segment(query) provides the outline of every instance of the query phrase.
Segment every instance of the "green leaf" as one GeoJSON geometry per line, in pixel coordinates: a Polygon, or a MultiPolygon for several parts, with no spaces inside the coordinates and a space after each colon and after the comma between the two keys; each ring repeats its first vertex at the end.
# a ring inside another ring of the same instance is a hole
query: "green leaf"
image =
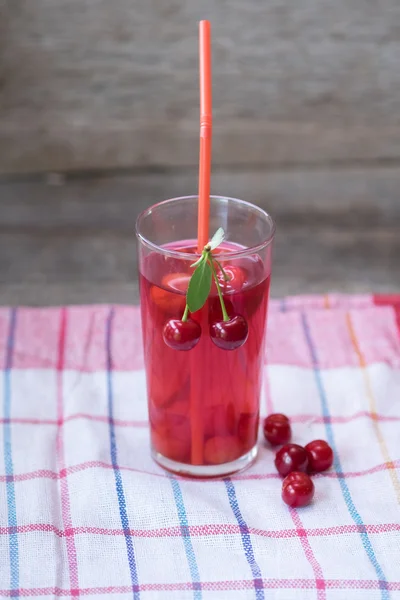
{"type": "Polygon", "coordinates": [[[195,312],[201,308],[202,308],[205,303],[210,292],[212,279],[212,271],[208,261],[203,261],[198,265],[190,279],[186,296],[187,304],[191,313],[195,312]]]}
{"type": "Polygon", "coordinates": [[[224,241],[225,237],[225,233],[222,227],[220,227],[216,232],[212,238],[208,245],[209,246],[211,251],[215,249],[224,241]]]}

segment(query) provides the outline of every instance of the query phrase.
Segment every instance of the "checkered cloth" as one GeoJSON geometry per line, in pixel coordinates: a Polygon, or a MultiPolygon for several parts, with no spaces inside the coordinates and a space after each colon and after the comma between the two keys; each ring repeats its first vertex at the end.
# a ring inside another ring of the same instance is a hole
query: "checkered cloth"
{"type": "Polygon", "coordinates": [[[281,483],[273,464],[274,453],[261,442],[260,457],[251,470],[221,481],[192,481],[173,477],[156,466],[150,458],[144,371],[138,308],[126,307],[78,307],[42,309],[0,309],[0,359],[2,367],[0,391],[0,596],[41,598],[81,596],[90,599],[178,600],[315,599],[400,599],[400,348],[399,339],[400,297],[297,297],[270,303],[268,350],[262,414],[278,410],[292,417],[295,442],[304,443],[316,438],[326,438],[336,452],[334,469],[315,477],[316,493],[312,506],[292,511],[280,500],[281,483]]]}

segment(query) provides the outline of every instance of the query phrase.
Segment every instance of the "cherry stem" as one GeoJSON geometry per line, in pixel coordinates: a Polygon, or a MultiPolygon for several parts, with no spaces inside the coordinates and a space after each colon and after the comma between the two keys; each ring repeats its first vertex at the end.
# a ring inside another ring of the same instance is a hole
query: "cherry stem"
{"type": "Polygon", "coordinates": [[[221,306],[223,317],[223,321],[225,322],[230,320],[229,317],[228,313],[227,313],[221,289],[215,269],[214,265],[214,261],[215,259],[211,256],[210,252],[208,256],[208,261],[212,270],[213,275],[216,285],[219,298],[221,306]]]}
{"type": "Polygon", "coordinates": [[[182,322],[186,322],[188,318],[189,308],[187,304],[186,304],[184,312],[182,319],[182,322]]]}
{"type": "Polygon", "coordinates": [[[230,277],[229,276],[225,271],[221,264],[217,259],[213,258],[213,259],[219,268],[223,275],[225,281],[228,282],[230,281],[230,277]]]}

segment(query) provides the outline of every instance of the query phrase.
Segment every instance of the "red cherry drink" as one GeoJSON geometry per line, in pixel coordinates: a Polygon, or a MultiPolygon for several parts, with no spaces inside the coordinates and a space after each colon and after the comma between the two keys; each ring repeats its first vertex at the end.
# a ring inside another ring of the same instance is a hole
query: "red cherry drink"
{"type": "Polygon", "coordinates": [[[213,254],[217,260],[221,255],[222,264],[229,281],[225,281],[222,271],[217,272],[229,318],[240,315],[248,324],[248,337],[244,344],[235,349],[221,349],[212,340],[213,324],[224,321],[215,283],[204,307],[189,317],[201,326],[200,341],[188,350],[177,350],[166,344],[163,337],[164,326],[172,319],[182,319],[186,302],[185,297],[189,280],[194,270],[190,265],[195,261],[194,257],[184,256],[197,253],[195,242],[187,240],[162,247],[182,252],[182,260],[155,252],[143,257],[140,268],[141,309],[152,449],[164,458],[183,464],[219,465],[235,461],[256,447],[259,418],[259,403],[263,365],[265,332],[270,280],[270,271],[257,254],[235,257],[235,253],[245,248],[223,243],[213,254]],[[191,405],[194,396],[201,402],[200,427],[202,438],[202,461],[195,460],[192,446],[191,405]],[[229,252],[234,252],[230,261],[229,252]]]}

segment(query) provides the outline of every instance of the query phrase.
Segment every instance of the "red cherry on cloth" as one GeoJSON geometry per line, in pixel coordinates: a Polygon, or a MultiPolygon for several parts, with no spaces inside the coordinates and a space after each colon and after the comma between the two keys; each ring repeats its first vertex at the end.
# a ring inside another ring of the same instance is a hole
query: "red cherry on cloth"
{"type": "Polygon", "coordinates": [[[324,471],[328,469],[332,466],[334,457],[332,449],[326,441],[322,440],[314,440],[306,445],[305,449],[308,455],[308,471],[311,472],[315,472],[315,473],[324,471]]]}
{"type": "Polygon", "coordinates": [[[287,444],[291,438],[291,426],[288,417],[282,414],[272,414],[265,418],[263,425],[264,438],[273,446],[287,444]]]}
{"type": "Polygon", "coordinates": [[[201,335],[201,328],[199,324],[190,318],[185,321],[178,319],[170,319],[165,325],[163,331],[163,338],[166,345],[175,350],[187,351],[191,349],[199,342],[201,335]]]}
{"type": "Polygon", "coordinates": [[[308,505],[313,500],[315,489],[314,484],[310,477],[306,473],[300,472],[292,472],[283,480],[282,487],[282,500],[289,506],[295,508],[308,505]]]}
{"type": "Polygon", "coordinates": [[[276,454],[275,461],[275,465],[279,473],[283,476],[285,476],[292,472],[297,471],[307,472],[308,463],[308,456],[306,451],[302,446],[295,444],[287,444],[280,449],[276,454]]]}
{"type": "Polygon", "coordinates": [[[226,350],[235,350],[244,344],[248,337],[248,325],[246,320],[240,315],[236,315],[227,321],[218,321],[210,324],[210,337],[214,344],[220,348],[226,350]]]}

